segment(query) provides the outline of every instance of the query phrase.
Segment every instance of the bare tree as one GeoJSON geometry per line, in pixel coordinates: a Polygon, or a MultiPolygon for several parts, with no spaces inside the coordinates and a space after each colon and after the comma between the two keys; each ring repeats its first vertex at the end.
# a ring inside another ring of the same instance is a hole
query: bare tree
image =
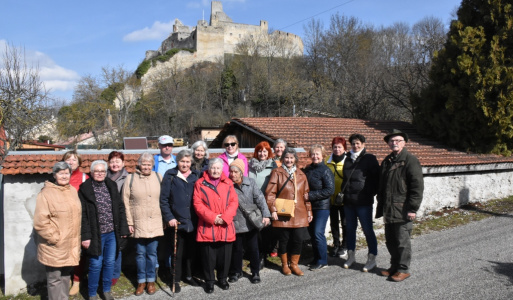
{"type": "Polygon", "coordinates": [[[25,138],[40,125],[45,123],[50,117],[49,100],[48,92],[45,88],[39,76],[39,70],[37,66],[29,66],[27,63],[24,49],[7,44],[2,54],[0,69],[0,124],[5,130],[7,137],[3,142],[5,154],[10,150],[17,149],[25,138]]]}

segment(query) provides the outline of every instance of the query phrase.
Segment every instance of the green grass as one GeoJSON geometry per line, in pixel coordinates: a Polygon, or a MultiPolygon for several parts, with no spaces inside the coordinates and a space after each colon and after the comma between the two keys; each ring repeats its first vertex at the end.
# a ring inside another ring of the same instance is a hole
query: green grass
{"type": "MultiPolygon", "coordinates": [[[[459,208],[447,208],[427,215],[415,221],[413,232],[413,237],[435,231],[439,231],[467,224],[474,221],[478,221],[489,217],[504,215],[513,212],[513,196],[507,198],[489,201],[485,203],[475,203],[466,205],[459,208]]],[[[7,299],[14,299],[18,300],[46,298],[46,285],[41,283],[29,289],[29,293],[23,293],[16,296],[0,296],[0,300],[7,299]]],[[[112,292],[115,298],[127,297],[131,295],[135,292],[135,287],[133,283],[123,275],[122,275],[117,284],[112,288],[112,292]]],[[[279,257],[267,257],[267,264],[278,268],[282,265],[279,257]]],[[[69,298],[72,299],[85,299],[83,295],[87,296],[87,285],[84,281],[79,295],[69,298]]],[[[312,253],[306,248],[302,255],[301,262],[308,262],[311,258],[312,253]]],[[[363,248],[367,246],[364,238],[360,238],[357,242],[358,248],[363,248]]],[[[157,285],[157,289],[169,287],[158,278],[157,285]]],[[[378,242],[384,243],[384,234],[378,234],[378,242]]],[[[248,262],[244,261],[244,271],[249,273],[248,262]]],[[[374,228],[379,231],[380,228],[374,228]]]]}

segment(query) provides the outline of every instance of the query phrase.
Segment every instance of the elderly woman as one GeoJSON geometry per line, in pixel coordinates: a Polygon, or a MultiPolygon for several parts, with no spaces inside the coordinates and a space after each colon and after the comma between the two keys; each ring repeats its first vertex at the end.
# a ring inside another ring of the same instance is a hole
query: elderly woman
{"type": "Polygon", "coordinates": [[[344,191],[344,211],[346,219],[347,229],[347,236],[348,258],[344,264],[344,268],[349,268],[355,261],[356,236],[357,224],[359,220],[367,242],[368,248],[368,258],[363,270],[365,273],[376,267],[375,257],[377,254],[377,240],[373,228],[372,214],[373,210],[374,197],[377,193],[377,188],[379,181],[379,165],[375,156],[366,152],[365,145],[365,137],[360,134],[353,134],[348,138],[352,148],[347,159],[345,161],[343,171],[343,181],[342,188],[344,191]]]}
{"type": "Polygon", "coordinates": [[[53,167],[52,171],[55,182],[46,181],[43,188],[37,197],[34,218],[34,228],[38,235],[37,240],[38,247],[37,252],[38,259],[46,268],[48,299],[68,299],[70,280],[70,274],[74,266],[78,265],[80,258],[80,245],[81,241],[80,237],[81,225],[81,204],[76,190],[69,184],[70,180],[71,170],[70,166],[64,162],[57,162],[53,167]]]}
{"type": "Polygon", "coordinates": [[[191,170],[196,170],[201,173],[200,174],[207,170],[208,168],[209,158],[208,160],[209,156],[208,148],[205,142],[200,140],[200,141],[195,142],[191,147],[191,148],[193,155],[193,159],[191,163],[191,170]]]}
{"type": "Polygon", "coordinates": [[[318,144],[310,146],[309,155],[312,163],[305,168],[304,173],[306,174],[309,188],[308,198],[312,206],[313,218],[310,229],[313,236],[312,241],[314,257],[309,270],[315,271],[327,267],[327,243],[325,235],[325,231],[330,212],[330,201],[335,189],[334,184],[334,175],[324,163],[325,150],[324,146],[318,144]]]}
{"type": "Polygon", "coordinates": [[[135,173],[128,177],[122,194],[126,210],[127,222],[131,237],[135,239],[136,249],[137,280],[138,284],[135,295],[142,295],[146,288],[148,295],[153,295],[156,291],[155,282],[156,276],[155,272],[157,261],[157,249],[158,243],[157,236],[163,236],[162,216],[160,209],[160,184],[161,180],[160,175],[152,170],[154,162],[153,156],[149,152],[145,152],[139,157],[135,173]]]}
{"type": "MultiPolygon", "coordinates": [[[[62,161],[66,162],[71,168],[70,185],[74,187],[78,191],[81,184],[86,181],[89,177],[88,175],[80,171],[79,168],[82,163],[81,156],[74,150],[65,153],[62,158],[62,161]]],[[[87,259],[80,259],[80,262],[78,266],[74,267],[73,274],[73,284],[69,292],[69,296],[73,296],[79,293],[80,287],[80,281],[86,271],[87,265],[87,259]]]]}
{"type": "Polygon", "coordinates": [[[287,146],[287,143],[282,139],[276,139],[273,146],[274,152],[274,157],[273,159],[276,163],[279,168],[281,165],[281,157],[283,153],[287,146]]]}
{"type": "MultiPolygon", "coordinates": [[[[174,265],[174,278],[172,278],[176,294],[181,290],[179,283],[182,277],[182,273],[186,274],[184,282],[196,287],[198,284],[193,277],[193,264],[196,257],[196,227],[198,219],[192,204],[193,198],[194,186],[196,182],[200,177],[200,173],[195,170],[191,170],[193,155],[190,150],[182,150],[176,155],[177,167],[169,170],[165,173],[162,183],[160,197],[160,207],[164,222],[173,228],[177,227],[177,237],[174,237],[175,231],[172,231],[172,241],[177,241],[176,249],[176,261],[171,265],[174,265]],[[182,268],[183,263],[185,263],[185,268],[184,272],[182,268]]],[[[175,248],[175,245],[170,246],[175,248]]]]}
{"type": "Polygon", "coordinates": [[[292,148],[286,148],[281,158],[282,166],[273,170],[266,191],[267,204],[272,214],[272,224],[277,232],[279,243],[278,252],[282,262],[282,271],[284,275],[294,274],[300,276],[304,275],[298,265],[301,253],[303,241],[309,239],[309,234],[307,228],[312,219],[312,213],[310,201],[308,199],[309,188],[306,175],[296,166],[298,159],[296,151],[292,148]],[[276,206],[276,198],[281,198],[294,200],[294,216],[285,216],[279,215],[276,206]]]}
{"type": "MultiPolygon", "coordinates": [[[[107,177],[116,182],[118,189],[120,193],[127,176],[129,175],[125,168],[124,161],[125,160],[123,152],[113,151],[108,155],[108,166],[107,177]]],[[[122,255],[121,251],[126,247],[126,239],[122,239],[119,246],[120,250],[115,263],[113,277],[112,281],[112,285],[116,284],[119,278],[121,273],[122,259],[122,255]]]]}
{"type": "Polygon", "coordinates": [[[343,180],[343,168],[346,157],[346,151],[347,147],[345,138],[341,137],[335,137],[332,141],[332,154],[326,159],[326,164],[334,175],[335,187],[335,191],[331,198],[330,215],[330,225],[333,239],[334,247],[331,254],[334,257],[347,258],[346,227],[344,208],[342,204],[335,201],[338,195],[341,191],[341,187],[343,180]],[[342,227],[342,242],[340,239],[340,227],[342,227]]]}
{"type": "Polygon", "coordinates": [[[224,138],[223,144],[226,150],[224,153],[222,153],[219,157],[223,162],[223,173],[227,178],[229,175],[229,167],[232,162],[237,159],[242,160],[245,166],[246,172],[245,170],[244,176],[248,176],[247,158],[239,152],[238,141],[237,137],[233,135],[229,135],[224,138]]]}
{"type": "Polygon", "coordinates": [[[118,246],[121,237],[125,238],[129,233],[126,217],[124,204],[118,191],[117,184],[106,176],[108,166],[106,162],[102,160],[96,160],[91,165],[91,177],[82,184],[78,192],[82,205],[82,247],[86,249],[89,259],[88,291],[89,299],[97,300],[97,290],[99,285],[100,273],[102,276],[102,282],[104,298],[108,300],[113,299],[111,292],[112,277],[116,255],[119,251],[118,246]]]}
{"type": "Polygon", "coordinates": [[[238,196],[239,206],[234,221],[236,232],[236,239],[233,246],[229,276],[229,282],[235,282],[242,277],[242,265],[244,251],[248,257],[249,257],[251,274],[250,282],[255,284],[261,281],[259,276],[260,266],[258,239],[259,229],[249,221],[243,213],[242,209],[251,205],[256,205],[263,215],[262,224],[266,226],[270,221],[270,214],[264,196],[256,182],[252,178],[244,177],[245,166],[241,160],[234,160],[230,166],[230,178],[234,183],[235,190],[238,196]],[[244,250],[244,244],[246,244],[246,249],[244,250]]]}
{"type": "Polygon", "coordinates": [[[223,160],[216,158],[209,160],[209,170],[205,171],[202,178],[195,183],[193,203],[196,212],[198,216],[197,239],[202,260],[203,270],[206,283],[205,289],[206,293],[212,293],[214,290],[214,284],[215,280],[214,271],[216,269],[218,282],[221,289],[225,290],[229,289],[229,284],[227,280],[228,271],[232,252],[232,243],[235,239],[236,234],[233,219],[236,214],[238,206],[238,198],[233,186],[233,182],[223,174],[223,160]]]}

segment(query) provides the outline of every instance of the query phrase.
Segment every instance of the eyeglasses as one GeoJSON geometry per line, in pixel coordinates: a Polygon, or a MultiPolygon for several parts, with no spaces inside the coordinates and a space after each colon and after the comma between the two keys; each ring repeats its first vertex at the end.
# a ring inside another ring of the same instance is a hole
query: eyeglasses
{"type": "Polygon", "coordinates": [[[98,174],[106,174],[106,171],[105,170],[95,171],[97,170],[93,171],[93,173],[98,174]]]}
{"type": "Polygon", "coordinates": [[[404,142],[404,140],[402,139],[399,140],[395,139],[391,139],[390,138],[389,143],[397,143],[404,142]]]}
{"type": "Polygon", "coordinates": [[[224,143],[224,146],[226,147],[230,146],[233,147],[238,144],[234,142],[230,143],[224,143]]]}

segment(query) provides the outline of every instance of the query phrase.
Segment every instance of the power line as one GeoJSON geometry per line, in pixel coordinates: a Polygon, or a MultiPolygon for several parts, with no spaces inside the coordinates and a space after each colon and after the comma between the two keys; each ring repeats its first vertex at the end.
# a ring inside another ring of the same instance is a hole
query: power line
{"type": "Polygon", "coordinates": [[[336,6],[321,12],[294,23],[286,26],[279,29],[277,30],[282,30],[295,25],[303,22],[312,18],[330,11],[336,8],[343,6],[352,2],[357,1],[355,0],[351,0],[344,3],[340,4],[336,6]]]}

